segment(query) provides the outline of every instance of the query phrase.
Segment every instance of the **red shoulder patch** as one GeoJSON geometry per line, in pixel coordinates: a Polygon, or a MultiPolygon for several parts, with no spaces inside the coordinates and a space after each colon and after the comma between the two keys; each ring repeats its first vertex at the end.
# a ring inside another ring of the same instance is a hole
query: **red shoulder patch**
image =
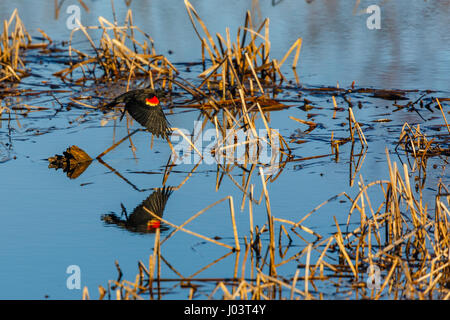
{"type": "Polygon", "coordinates": [[[161,222],[159,220],[153,219],[147,222],[147,230],[150,230],[160,228],[161,224],[161,222]]]}
{"type": "Polygon", "coordinates": [[[155,96],[153,96],[153,97],[149,99],[150,98],[146,98],[146,104],[151,106],[155,106],[159,104],[159,101],[157,97],[155,96]]]}

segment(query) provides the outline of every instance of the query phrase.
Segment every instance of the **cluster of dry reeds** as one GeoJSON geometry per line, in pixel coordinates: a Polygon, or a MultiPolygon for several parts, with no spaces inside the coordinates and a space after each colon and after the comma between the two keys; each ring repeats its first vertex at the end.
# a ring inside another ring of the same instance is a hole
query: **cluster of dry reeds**
{"type": "Polygon", "coordinates": [[[153,44],[152,38],[138,27],[133,24],[132,10],[128,10],[123,26],[118,25],[117,21],[111,22],[100,16],[98,19],[100,26],[91,26],[85,27],[78,21],[79,27],[72,30],[70,38],[69,54],[71,58],[75,53],[79,59],[71,59],[69,67],[54,74],[64,79],[71,78],[76,70],[82,71],[80,77],[75,79],[78,82],[84,82],[90,80],[101,80],[105,81],[116,80],[127,80],[134,79],[138,77],[147,77],[152,85],[154,80],[164,76],[172,79],[174,74],[178,73],[177,69],[170,63],[166,57],[156,54],[153,44]],[[86,53],[76,49],[72,45],[73,34],[80,31],[83,33],[89,42],[93,50],[93,53],[86,53]],[[101,37],[97,46],[91,36],[89,35],[88,30],[96,30],[101,31],[101,37]],[[96,71],[97,67],[101,69],[102,74],[98,75],[96,71]]]}
{"type": "Polygon", "coordinates": [[[5,20],[3,23],[3,31],[0,38],[0,81],[7,80],[7,79],[20,81],[22,76],[26,75],[25,65],[21,57],[21,51],[31,43],[31,37],[26,30],[23,23],[20,18],[16,9],[12,14],[9,20],[5,20]]]}
{"type": "MultiPolygon", "coordinates": [[[[19,16],[17,9],[15,9],[8,20],[3,20],[3,30],[0,34],[0,82],[7,81],[19,81],[28,75],[23,57],[24,50],[33,49],[45,47],[52,41],[42,30],[38,29],[41,33],[49,42],[47,43],[32,43],[32,39],[19,16]]],[[[0,119],[4,111],[10,113],[11,111],[7,103],[4,107],[3,102],[0,98],[0,119]]],[[[2,125],[0,120],[0,129],[2,125]]]]}
{"type": "MultiPolygon", "coordinates": [[[[420,167],[420,163],[428,157],[437,155],[446,154],[450,154],[450,150],[440,145],[440,143],[434,139],[428,139],[425,134],[422,133],[420,129],[420,124],[413,128],[406,122],[403,126],[401,134],[398,143],[397,147],[401,146],[406,152],[412,154],[418,165],[420,167]]],[[[442,114],[443,118],[445,122],[445,126],[450,136],[450,127],[447,122],[446,118],[441,105],[437,98],[436,101],[442,114]]]]}
{"type": "Polygon", "coordinates": [[[396,150],[400,148],[404,150],[408,164],[412,171],[413,172],[418,172],[416,191],[425,187],[427,163],[430,157],[445,157],[450,155],[450,150],[448,143],[450,136],[450,127],[447,122],[446,118],[439,100],[436,98],[436,102],[442,114],[448,134],[444,133],[438,136],[430,138],[424,133],[422,132],[419,124],[412,128],[408,123],[404,124],[397,143],[396,150]]]}
{"type": "Polygon", "coordinates": [[[222,99],[227,100],[227,91],[238,86],[252,92],[257,90],[264,95],[264,86],[268,85],[272,87],[277,84],[277,78],[281,79],[279,83],[280,85],[285,79],[280,69],[295,48],[295,54],[292,66],[295,71],[298,60],[302,42],[300,37],[287,52],[280,62],[270,57],[270,50],[271,46],[269,38],[269,18],[265,19],[259,27],[255,28],[252,19],[250,12],[247,12],[244,25],[238,28],[235,42],[233,42],[228,27],[226,30],[226,36],[216,33],[217,43],[208,30],[205,24],[189,1],[185,0],[185,4],[191,21],[195,31],[201,42],[202,48],[202,61],[205,70],[207,57],[211,61],[211,65],[198,76],[204,79],[199,88],[206,84],[211,89],[215,89],[222,93],[222,99]],[[201,26],[204,36],[201,35],[197,27],[196,22],[201,26]]]}
{"type": "MultiPolygon", "coordinates": [[[[25,64],[22,57],[22,52],[27,49],[32,49],[46,47],[49,43],[32,43],[32,39],[19,16],[17,9],[15,9],[12,14],[9,20],[3,20],[3,30],[0,36],[0,82],[6,80],[20,81],[22,77],[26,76],[27,72],[25,68],[25,64]]],[[[42,30],[38,29],[38,30],[50,43],[51,40],[42,30]]]]}

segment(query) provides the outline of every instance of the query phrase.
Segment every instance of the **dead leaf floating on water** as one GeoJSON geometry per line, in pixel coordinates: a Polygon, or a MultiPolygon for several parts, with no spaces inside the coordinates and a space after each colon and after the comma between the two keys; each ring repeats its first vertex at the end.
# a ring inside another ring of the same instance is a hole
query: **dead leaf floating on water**
{"type": "Polygon", "coordinates": [[[78,147],[79,146],[74,145],[66,149],[63,153],[63,155],[59,155],[57,154],[53,157],[48,158],[49,164],[49,168],[61,169],[67,173],[67,177],[71,179],[76,179],[85,171],[92,161],[92,159],[85,151],[78,147]]]}

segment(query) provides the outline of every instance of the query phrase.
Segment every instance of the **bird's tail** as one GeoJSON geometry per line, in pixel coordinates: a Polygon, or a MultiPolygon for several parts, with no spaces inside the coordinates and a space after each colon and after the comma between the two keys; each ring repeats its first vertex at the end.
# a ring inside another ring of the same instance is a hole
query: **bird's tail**
{"type": "Polygon", "coordinates": [[[131,94],[132,96],[132,92],[128,91],[130,92],[126,92],[115,98],[114,100],[107,104],[102,107],[102,108],[106,109],[110,109],[117,105],[117,104],[126,102],[128,98],[129,98],[131,94]]]}
{"type": "Polygon", "coordinates": [[[107,105],[104,105],[100,108],[105,109],[107,109],[105,110],[111,109],[116,105],[119,103],[116,101],[116,99],[112,101],[111,102],[106,104],[107,105]]]}

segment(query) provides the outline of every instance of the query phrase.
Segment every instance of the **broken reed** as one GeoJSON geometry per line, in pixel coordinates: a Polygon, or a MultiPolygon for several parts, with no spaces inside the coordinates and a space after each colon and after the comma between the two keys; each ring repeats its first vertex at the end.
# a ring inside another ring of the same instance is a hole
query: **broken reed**
{"type": "MultiPolygon", "coordinates": [[[[90,80],[112,81],[115,80],[128,80],[128,83],[137,77],[147,77],[152,87],[155,80],[163,76],[167,78],[171,78],[179,72],[169,61],[165,56],[156,54],[153,44],[152,38],[138,27],[133,24],[133,17],[131,9],[129,9],[122,26],[118,26],[117,21],[111,22],[100,16],[98,19],[100,26],[91,26],[85,27],[78,21],[79,27],[72,30],[70,38],[69,54],[71,58],[76,54],[78,59],[71,59],[69,68],[57,72],[55,75],[65,79],[72,78],[75,71],[81,76],[74,81],[81,83],[90,80]],[[90,44],[93,51],[92,53],[86,53],[76,49],[72,45],[73,36],[75,32],[82,32],[90,44]],[[101,37],[97,46],[89,34],[87,30],[96,30],[101,31],[101,37]],[[102,75],[97,77],[97,69],[101,69],[102,75]]],[[[164,80],[163,87],[167,84],[164,80]]],[[[167,85],[171,86],[170,81],[167,85]]]]}

